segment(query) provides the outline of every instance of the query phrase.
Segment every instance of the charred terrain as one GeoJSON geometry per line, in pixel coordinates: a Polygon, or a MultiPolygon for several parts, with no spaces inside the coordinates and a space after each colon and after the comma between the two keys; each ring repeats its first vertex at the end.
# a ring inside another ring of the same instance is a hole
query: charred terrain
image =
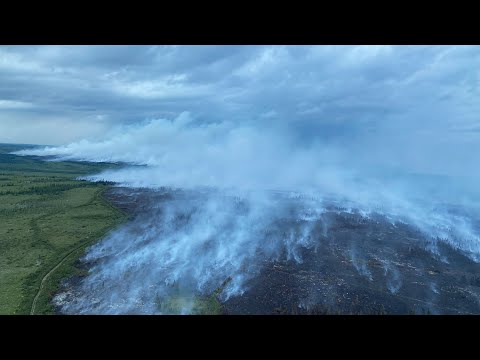
{"type": "MultiPolygon", "coordinates": [[[[383,216],[368,216],[330,204],[315,218],[300,218],[295,210],[299,202],[279,195],[278,206],[289,209],[263,229],[260,242],[280,242],[273,252],[261,244],[255,248],[249,260],[242,263],[238,273],[219,270],[218,276],[212,276],[209,283],[200,290],[191,285],[192,279],[179,277],[168,282],[167,268],[158,272],[157,280],[144,279],[151,287],[169,282],[166,298],[159,294],[154,308],[144,305],[152,295],[144,291],[135,291],[140,296],[136,305],[120,313],[165,313],[165,303],[177,302],[169,308],[171,313],[274,314],[480,314],[480,265],[447,244],[438,242],[432,252],[432,242],[415,228],[404,223],[390,221],[383,216]],[[289,248],[286,234],[300,236],[306,224],[309,229],[307,240],[289,248]],[[244,278],[240,291],[234,291],[227,285],[240,275],[244,278]],[[195,305],[185,310],[185,298],[196,298],[195,305]]],[[[152,223],[165,223],[160,220],[173,203],[181,203],[183,208],[195,198],[200,207],[207,195],[182,191],[137,189],[117,187],[107,191],[105,197],[121,209],[130,214],[130,222],[124,226],[132,241],[146,249],[174,230],[160,229],[150,238],[143,235],[152,223]]],[[[129,282],[128,273],[137,271],[132,267],[124,278],[107,279],[88,282],[88,276],[79,276],[65,280],[55,301],[57,313],[93,313],[104,312],[103,307],[95,307],[95,298],[98,303],[114,297],[101,292],[107,288],[120,286],[112,283],[118,281],[129,282]],[[97,295],[85,294],[87,289],[97,295]],[[77,307],[69,305],[77,302],[77,307]],[[88,302],[88,306],[78,304],[88,302]]],[[[83,258],[81,264],[92,273],[101,272],[101,264],[123,255],[107,251],[107,255],[83,258]]],[[[167,221],[176,228],[190,226],[194,220],[193,211],[177,213],[167,221]]],[[[130,289],[123,288],[115,292],[117,302],[130,301],[130,289]]],[[[241,218],[244,205],[240,202],[236,208],[241,218]]],[[[208,252],[209,241],[202,246],[208,252]]],[[[224,201],[236,201],[228,198],[224,201]]]]}

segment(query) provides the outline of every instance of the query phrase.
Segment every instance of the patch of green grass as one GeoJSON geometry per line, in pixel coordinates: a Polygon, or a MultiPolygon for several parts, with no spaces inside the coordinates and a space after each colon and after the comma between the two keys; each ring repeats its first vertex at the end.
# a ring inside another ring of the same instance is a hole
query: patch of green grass
{"type": "Polygon", "coordinates": [[[33,300],[39,289],[42,278],[63,259],[66,259],[46,280],[38,299],[35,313],[42,314],[53,313],[50,300],[62,279],[79,271],[74,265],[88,246],[103,236],[113,227],[125,219],[125,215],[105,201],[101,194],[109,185],[75,180],[79,176],[98,172],[116,165],[69,162],[46,162],[36,158],[11,155],[6,152],[17,150],[14,145],[0,146],[0,314],[29,314],[33,300]]]}
{"type": "Polygon", "coordinates": [[[218,297],[232,279],[229,277],[211,294],[208,296],[196,296],[189,293],[182,293],[177,287],[173,294],[164,299],[158,299],[157,304],[159,311],[163,314],[180,314],[203,315],[220,315],[223,313],[223,309],[218,297]]]}
{"type": "Polygon", "coordinates": [[[190,295],[171,295],[164,300],[158,302],[158,308],[162,314],[174,314],[209,315],[217,315],[222,313],[222,306],[216,297],[212,295],[207,297],[203,297],[190,295]]]}

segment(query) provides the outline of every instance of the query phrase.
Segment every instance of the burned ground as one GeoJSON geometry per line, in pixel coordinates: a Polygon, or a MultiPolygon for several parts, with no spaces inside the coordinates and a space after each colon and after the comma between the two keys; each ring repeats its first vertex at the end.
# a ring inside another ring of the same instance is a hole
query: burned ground
{"type": "MultiPolygon", "coordinates": [[[[309,244],[300,248],[294,259],[289,257],[285,248],[275,260],[258,257],[256,274],[247,281],[243,294],[227,297],[223,294],[215,294],[221,305],[223,314],[480,314],[480,265],[443,242],[435,242],[435,247],[432,251],[432,241],[412,226],[399,222],[393,223],[381,216],[366,217],[351,211],[344,211],[333,205],[322,214],[321,220],[314,220],[311,229],[309,244]]],[[[164,203],[194,196],[190,193],[179,191],[136,189],[118,187],[109,190],[104,196],[130,215],[131,222],[141,223],[142,218],[154,205],[160,212],[164,203]]],[[[300,227],[305,220],[281,218],[270,235],[274,237],[300,227]]],[[[79,276],[64,283],[62,301],[69,301],[68,294],[75,297],[75,289],[82,280],[79,276]]],[[[188,223],[189,218],[175,220],[181,224],[188,223]]],[[[94,264],[83,263],[87,267],[94,264]]],[[[57,312],[61,310],[57,303],[57,312]]]]}

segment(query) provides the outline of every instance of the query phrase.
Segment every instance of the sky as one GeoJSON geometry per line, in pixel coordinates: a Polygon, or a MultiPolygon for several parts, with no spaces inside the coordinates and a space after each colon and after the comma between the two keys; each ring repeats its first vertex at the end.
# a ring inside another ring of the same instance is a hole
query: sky
{"type": "Polygon", "coordinates": [[[268,133],[274,129],[291,135],[299,145],[320,142],[350,156],[363,164],[374,158],[377,163],[395,163],[412,171],[464,175],[480,168],[476,155],[480,149],[480,46],[202,46],[0,46],[0,142],[62,145],[86,139],[100,139],[120,126],[130,126],[157,119],[175,119],[187,112],[197,126],[227,122],[256,129],[260,133],[268,133]]]}

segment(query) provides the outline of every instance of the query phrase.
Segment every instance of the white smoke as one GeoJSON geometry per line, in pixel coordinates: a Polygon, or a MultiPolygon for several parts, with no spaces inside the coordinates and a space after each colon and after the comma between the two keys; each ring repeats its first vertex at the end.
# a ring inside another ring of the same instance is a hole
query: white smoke
{"type": "MultiPolygon", "coordinates": [[[[419,228],[431,239],[431,246],[434,251],[436,241],[441,240],[465,252],[478,261],[480,253],[480,240],[476,225],[466,213],[451,210],[452,201],[457,200],[462,205],[477,206],[472,195],[457,184],[440,184],[435,177],[427,177],[428,187],[418,184],[416,179],[412,179],[400,174],[392,179],[380,172],[372,175],[363,163],[358,163],[354,153],[336,146],[313,142],[304,144],[295,137],[293,133],[280,128],[269,128],[241,126],[228,122],[198,125],[188,113],[183,113],[174,120],[159,119],[117,129],[98,142],[85,140],[65,146],[23,150],[16,154],[27,155],[52,156],[60,160],[82,160],[98,162],[121,162],[145,166],[125,167],[118,170],[111,170],[88,177],[88,179],[113,181],[125,186],[135,187],[212,188],[254,190],[284,190],[337,199],[343,207],[358,209],[365,215],[376,212],[386,215],[393,222],[402,221],[419,228]],[[435,192],[430,189],[448,189],[435,192]]],[[[373,150],[371,158],[376,158],[373,150]]]]}
{"type": "Polygon", "coordinates": [[[351,261],[358,273],[366,278],[370,281],[373,281],[373,276],[369,268],[368,269],[367,259],[362,256],[360,256],[359,252],[358,247],[354,245],[350,249],[349,253],[350,259],[351,261]]]}
{"type": "MultiPolygon", "coordinates": [[[[157,300],[180,294],[191,297],[191,293],[209,295],[227,279],[231,279],[221,293],[222,299],[227,300],[230,296],[241,295],[245,290],[247,281],[259,273],[263,262],[282,258],[302,262],[301,248],[311,248],[317,239],[313,238],[316,220],[324,214],[320,204],[311,201],[304,204],[292,203],[291,199],[256,195],[254,200],[247,194],[240,199],[223,193],[200,194],[190,193],[150,206],[147,211],[119,229],[89,250],[85,260],[97,262],[82,285],[81,295],[63,306],[63,311],[70,313],[101,313],[106,314],[129,313],[162,313],[157,300]],[[309,220],[299,220],[308,216],[309,220]],[[294,219],[294,223],[285,223],[294,219]]],[[[161,193],[151,193],[152,199],[160,199],[161,193]]],[[[187,305],[183,303],[179,312],[188,312],[187,305]]]]}
{"type": "Polygon", "coordinates": [[[25,155],[54,156],[60,160],[82,160],[100,162],[121,162],[148,166],[148,168],[125,169],[112,173],[108,172],[97,176],[134,186],[155,187],[159,186],[188,187],[204,186],[246,188],[284,188],[303,189],[314,184],[328,183],[330,187],[336,180],[332,171],[320,171],[319,165],[323,162],[325,167],[332,162],[333,154],[325,147],[303,148],[294,143],[292,136],[273,130],[268,131],[252,127],[238,126],[227,122],[218,124],[194,125],[191,116],[187,113],[183,113],[173,121],[162,119],[148,121],[138,125],[122,127],[107,135],[104,140],[94,142],[85,140],[65,146],[20,151],[16,154],[25,155]]]}
{"type": "MultiPolygon", "coordinates": [[[[319,239],[311,237],[313,233],[328,236],[328,218],[322,217],[328,202],[344,212],[354,212],[368,219],[380,215],[394,224],[405,223],[423,233],[426,243],[420,245],[436,252],[438,240],[460,250],[475,261],[480,261],[480,236],[473,206],[475,202],[465,193],[442,190],[434,177],[428,178],[430,187],[423,186],[407,176],[397,177],[378,169],[376,173],[359,161],[353,150],[315,141],[303,142],[292,132],[280,127],[267,129],[260,126],[242,126],[232,123],[197,124],[187,112],[173,120],[159,119],[117,129],[98,141],[85,140],[65,146],[23,150],[16,154],[48,156],[61,160],[78,160],[128,163],[125,167],[89,176],[90,180],[109,180],[129,187],[166,188],[203,191],[206,197],[202,200],[191,199],[159,204],[150,209],[147,217],[126,225],[90,249],[87,258],[97,263],[83,284],[87,301],[82,297],[64,306],[65,311],[77,313],[99,313],[159,312],[157,299],[175,290],[192,289],[204,295],[213,291],[228,277],[232,278],[222,295],[226,298],[244,293],[249,278],[258,273],[262,262],[282,258],[302,263],[302,249],[315,247],[319,239]],[[296,205],[288,206],[278,201],[273,189],[296,205]],[[452,199],[458,199],[463,207],[455,208],[452,199]],[[468,199],[468,210],[462,197],[468,199]]],[[[386,263],[387,288],[394,294],[402,287],[398,270],[386,263]]],[[[374,280],[365,260],[360,258],[356,247],[351,249],[350,257],[358,272],[370,280],[374,280]]]]}
{"type": "Polygon", "coordinates": [[[387,287],[389,291],[393,294],[396,294],[400,289],[402,285],[402,281],[400,273],[396,267],[390,262],[386,260],[382,260],[384,270],[384,274],[387,279],[387,287]]]}

